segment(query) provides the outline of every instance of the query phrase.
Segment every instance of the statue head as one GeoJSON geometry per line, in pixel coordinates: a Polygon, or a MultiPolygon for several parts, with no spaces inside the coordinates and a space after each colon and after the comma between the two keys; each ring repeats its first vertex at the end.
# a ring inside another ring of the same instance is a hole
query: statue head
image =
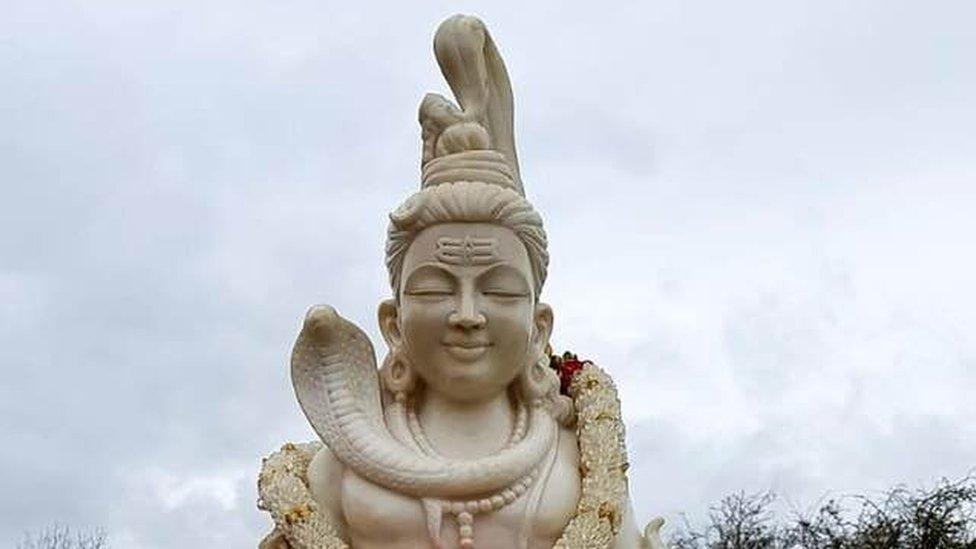
{"type": "Polygon", "coordinates": [[[505,67],[484,25],[475,18],[455,16],[442,23],[435,37],[435,54],[461,108],[439,95],[427,94],[419,110],[423,132],[422,187],[391,214],[385,257],[394,298],[380,304],[380,328],[391,350],[381,371],[385,387],[393,394],[410,393],[419,383],[454,400],[485,399],[515,385],[523,398],[540,399],[558,393],[558,379],[548,367],[547,349],[553,321],[551,308],[539,300],[548,264],[547,240],[541,217],[524,196],[514,144],[511,88],[505,67]]]}
{"type": "Polygon", "coordinates": [[[516,193],[482,182],[458,182],[436,186],[411,198],[424,202],[418,208],[422,222],[400,226],[391,221],[387,259],[395,298],[382,303],[379,313],[381,329],[392,351],[384,368],[384,379],[391,390],[409,391],[417,380],[451,398],[464,400],[486,398],[506,389],[517,377],[527,378],[535,364],[545,357],[552,326],[552,310],[539,300],[546,259],[545,237],[538,214],[516,193]],[[509,213],[495,220],[485,215],[494,212],[509,213]]]}

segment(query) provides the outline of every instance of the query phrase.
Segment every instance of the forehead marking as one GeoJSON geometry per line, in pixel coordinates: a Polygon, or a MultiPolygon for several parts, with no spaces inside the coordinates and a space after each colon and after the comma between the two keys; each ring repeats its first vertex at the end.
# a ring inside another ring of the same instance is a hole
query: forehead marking
{"type": "Polygon", "coordinates": [[[435,256],[440,262],[457,265],[478,265],[492,263],[497,259],[497,240],[493,238],[479,238],[468,235],[462,239],[449,237],[442,237],[437,240],[435,256]]]}

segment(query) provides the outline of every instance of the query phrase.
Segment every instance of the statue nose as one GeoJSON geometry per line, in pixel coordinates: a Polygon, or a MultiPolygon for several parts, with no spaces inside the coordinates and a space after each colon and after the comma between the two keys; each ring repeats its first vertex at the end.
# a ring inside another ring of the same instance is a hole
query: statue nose
{"type": "Polygon", "coordinates": [[[459,307],[449,315],[448,321],[451,325],[467,330],[477,329],[483,327],[487,321],[484,315],[476,309],[474,299],[467,297],[462,297],[459,307]]]}
{"type": "Polygon", "coordinates": [[[485,316],[479,313],[471,315],[462,315],[456,312],[449,317],[449,322],[455,326],[467,330],[471,330],[480,328],[484,326],[486,322],[485,316]]]}

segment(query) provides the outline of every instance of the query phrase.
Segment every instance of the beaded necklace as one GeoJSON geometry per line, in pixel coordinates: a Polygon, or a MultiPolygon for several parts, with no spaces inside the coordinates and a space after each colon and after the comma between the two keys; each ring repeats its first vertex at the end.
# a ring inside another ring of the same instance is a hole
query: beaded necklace
{"type": "MultiPolygon", "coordinates": [[[[464,549],[474,548],[474,516],[499,510],[522,496],[534,482],[543,465],[539,465],[522,478],[494,495],[478,499],[445,501],[439,502],[440,512],[446,512],[454,515],[458,528],[459,546],[464,549]]],[[[427,436],[420,423],[413,406],[406,407],[407,423],[412,438],[423,453],[433,456],[439,455],[427,436]]],[[[528,412],[524,404],[520,402],[516,411],[516,416],[513,429],[505,446],[506,450],[524,439],[526,433],[528,412]]]]}

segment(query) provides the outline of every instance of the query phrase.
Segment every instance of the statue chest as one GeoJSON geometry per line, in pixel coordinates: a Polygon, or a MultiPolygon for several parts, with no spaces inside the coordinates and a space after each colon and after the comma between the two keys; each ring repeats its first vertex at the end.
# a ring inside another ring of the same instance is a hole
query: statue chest
{"type": "MultiPolygon", "coordinates": [[[[559,449],[551,471],[545,483],[537,511],[533,514],[527,513],[528,497],[524,495],[500,510],[475,516],[474,535],[476,547],[483,549],[520,547],[521,539],[527,538],[529,549],[550,549],[574,514],[580,493],[579,460],[574,436],[561,436],[559,449]]],[[[342,512],[347,525],[351,544],[356,549],[383,548],[414,548],[431,546],[427,528],[427,517],[420,501],[379,487],[347,469],[342,478],[342,512]]],[[[458,547],[458,526],[453,516],[445,513],[442,520],[441,539],[445,548],[458,547]]]]}

